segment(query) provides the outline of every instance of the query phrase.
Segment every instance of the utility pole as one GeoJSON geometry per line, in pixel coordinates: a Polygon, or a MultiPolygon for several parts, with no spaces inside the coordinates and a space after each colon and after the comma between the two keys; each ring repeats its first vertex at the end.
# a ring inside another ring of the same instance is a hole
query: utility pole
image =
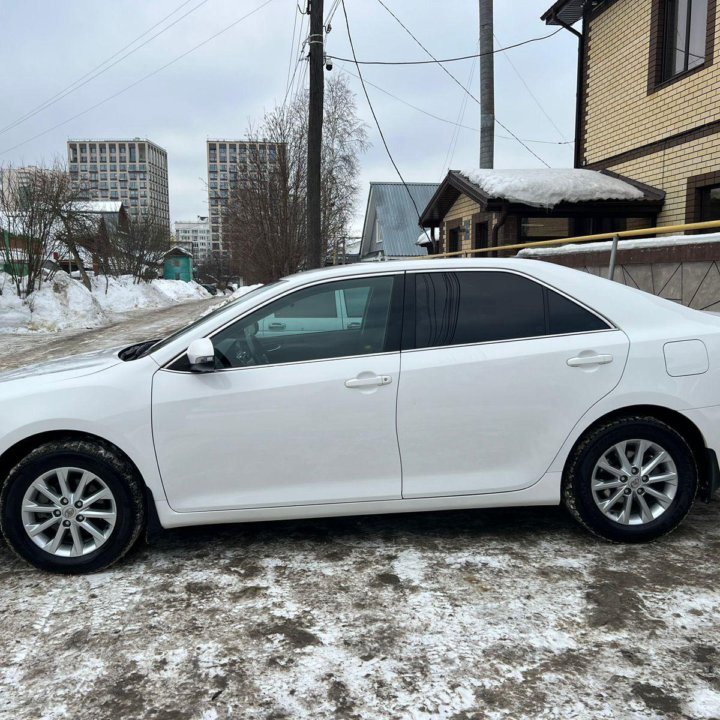
{"type": "Polygon", "coordinates": [[[324,72],[323,0],[308,0],[310,18],[309,53],[309,105],[308,130],[307,191],[307,258],[306,265],[308,269],[322,267],[323,253],[321,233],[321,156],[324,90],[324,72]]]}
{"type": "Polygon", "coordinates": [[[481,112],[480,125],[480,168],[494,168],[494,127],[495,123],[494,102],[494,68],[493,39],[493,0],[479,0],[479,21],[480,87],[481,112]]]}

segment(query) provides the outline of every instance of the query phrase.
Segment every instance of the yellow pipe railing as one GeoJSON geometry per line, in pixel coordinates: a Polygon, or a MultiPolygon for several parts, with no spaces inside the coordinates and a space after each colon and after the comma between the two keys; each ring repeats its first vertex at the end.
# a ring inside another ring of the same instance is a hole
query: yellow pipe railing
{"type": "Polygon", "coordinates": [[[645,237],[649,235],[672,234],[695,230],[720,229],[720,221],[707,221],[701,222],[614,232],[604,233],[567,238],[503,245],[492,247],[464,250],[448,253],[444,253],[425,256],[414,256],[418,259],[463,257],[492,252],[516,250],[539,247],[549,247],[603,240],[612,240],[628,238],[645,237]]]}

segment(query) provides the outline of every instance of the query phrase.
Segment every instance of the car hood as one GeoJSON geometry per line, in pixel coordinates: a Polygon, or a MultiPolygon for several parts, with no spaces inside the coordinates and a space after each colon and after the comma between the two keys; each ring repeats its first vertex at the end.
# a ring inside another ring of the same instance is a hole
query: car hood
{"type": "Polygon", "coordinates": [[[43,376],[52,374],[56,375],[60,374],[67,379],[89,375],[113,366],[123,361],[117,356],[122,347],[116,347],[110,349],[80,354],[4,372],[0,372],[0,383],[25,378],[43,376]]]}

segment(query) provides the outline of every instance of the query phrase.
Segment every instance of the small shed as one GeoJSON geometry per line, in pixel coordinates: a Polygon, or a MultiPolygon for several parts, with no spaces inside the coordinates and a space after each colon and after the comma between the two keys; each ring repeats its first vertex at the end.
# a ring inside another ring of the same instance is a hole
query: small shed
{"type": "Polygon", "coordinates": [[[163,257],[163,264],[164,270],[163,275],[164,279],[179,280],[189,282],[193,279],[192,274],[192,254],[183,248],[175,246],[168,251],[163,257]]]}

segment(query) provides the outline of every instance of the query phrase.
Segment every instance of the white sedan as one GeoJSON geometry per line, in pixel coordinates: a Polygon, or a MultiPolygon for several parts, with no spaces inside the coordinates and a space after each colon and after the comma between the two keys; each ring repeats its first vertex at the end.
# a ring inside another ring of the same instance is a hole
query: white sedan
{"type": "Polygon", "coordinates": [[[591,275],[543,262],[510,260],[427,260],[355,265],[298,274],[252,292],[165,339],[59,361],[0,375],[0,522],[7,541],[17,553],[41,569],[69,573],[96,571],[123,556],[147,527],[468,508],[564,504],[577,519],[597,535],[615,541],[644,542],[674,530],[699,495],[707,500],[718,485],[717,451],[720,446],[720,319],[591,275]]]}

